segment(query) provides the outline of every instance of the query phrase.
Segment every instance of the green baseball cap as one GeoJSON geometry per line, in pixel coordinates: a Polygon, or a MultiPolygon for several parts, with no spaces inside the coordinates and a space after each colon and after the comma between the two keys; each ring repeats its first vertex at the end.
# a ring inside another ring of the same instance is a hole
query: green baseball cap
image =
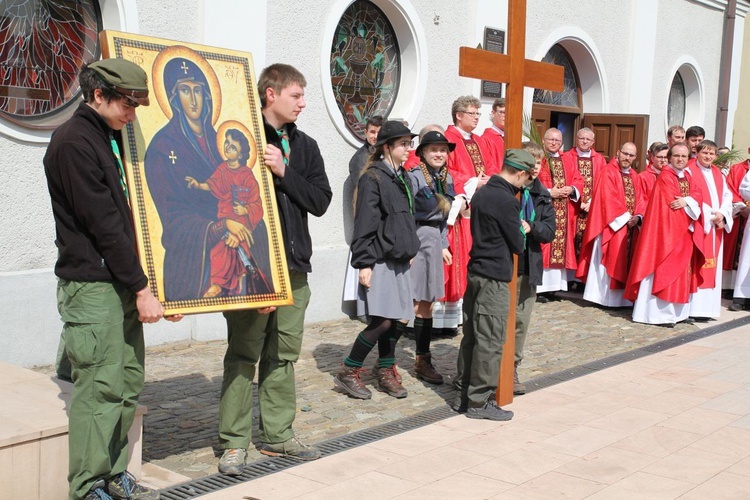
{"type": "Polygon", "coordinates": [[[148,80],[145,71],[137,65],[127,60],[120,58],[111,58],[92,63],[88,66],[96,72],[101,81],[123,96],[137,105],[149,106],[148,88],[147,84],[148,80]]]}
{"type": "Polygon", "coordinates": [[[526,151],[521,149],[509,149],[505,151],[504,163],[518,170],[525,171],[529,171],[535,167],[536,161],[533,156],[526,151]]]}

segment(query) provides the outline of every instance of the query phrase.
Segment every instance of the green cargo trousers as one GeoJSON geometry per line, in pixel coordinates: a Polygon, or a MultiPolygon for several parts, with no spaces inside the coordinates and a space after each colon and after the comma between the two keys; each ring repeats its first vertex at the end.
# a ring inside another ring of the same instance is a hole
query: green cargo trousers
{"type": "Polygon", "coordinates": [[[73,388],[69,405],[69,499],[76,500],[83,498],[97,480],[105,480],[126,470],[128,445],[127,434],[133,422],[138,399],[144,385],[144,352],[143,329],[137,313],[135,295],[115,282],[79,282],[59,279],[57,289],[58,309],[64,324],[62,335],[66,353],[72,368],[73,388]]]}
{"type": "Polygon", "coordinates": [[[509,312],[510,292],[508,283],[469,273],[467,277],[467,287],[463,302],[463,335],[460,345],[457,362],[457,372],[455,382],[457,393],[454,407],[482,407],[488,399],[494,397],[498,382],[501,358],[506,337],[507,318],[509,312]]]}
{"type": "Polygon", "coordinates": [[[515,354],[514,359],[515,365],[519,365],[524,357],[524,348],[533,309],[536,299],[536,286],[530,284],[530,279],[528,275],[518,276],[517,287],[517,301],[516,318],[515,341],[515,354]]]}
{"type": "Polygon", "coordinates": [[[245,450],[251,443],[253,380],[257,364],[259,364],[258,382],[260,419],[260,440],[264,443],[281,443],[295,436],[292,427],[296,412],[296,393],[294,373],[294,364],[299,358],[303,336],[305,312],[310,299],[310,291],[307,280],[307,274],[290,271],[294,304],[278,308],[275,312],[264,315],[254,310],[233,311],[224,313],[228,330],[228,345],[224,360],[224,372],[220,399],[219,430],[220,445],[224,449],[240,448],[245,450]]]}

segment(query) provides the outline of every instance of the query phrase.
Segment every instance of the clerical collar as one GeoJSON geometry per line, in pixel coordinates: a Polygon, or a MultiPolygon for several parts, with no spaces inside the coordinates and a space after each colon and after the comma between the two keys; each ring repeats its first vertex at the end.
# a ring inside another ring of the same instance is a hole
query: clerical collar
{"type": "Polygon", "coordinates": [[[660,172],[660,170],[656,169],[652,164],[650,167],[650,170],[654,173],[658,175],[660,172]]]}
{"type": "Polygon", "coordinates": [[[696,158],[696,164],[702,169],[706,170],[710,168],[710,166],[703,166],[696,158]]]}
{"type": "Polygon", "coordinates": [[[504,129],[501,129],[493,124],[492,127],[492,129],[499,133],[503,138],[505,133],[504,129]]]}
{"type": "Polygon", "coordinates": [[[673,166],[671,164],[667,165],[675,172],[678,178],[684,178],[684,169],[682,170],[677,169],[673,166]]]}
{"type": "Polygon", "coordinates": [[[559,151],[555,152],[556,153],[551,153],[548,151],[547,150],[547,154],[552,157],[555,158],[560,157],[560,155],[559,151]]]}
{"type": "Polygon", "coordinates": [[[585,152],[580,150],[577,146],[576,149],[577,152],[579,157],[589,158],[591,155],[592,150],[585,151],[585,152]]]}
{"type": "Polygon", "coordinates": [[[469,140],[472,138],[472,134],[471,132],[467,132],[462,129],[458,127],[455,127],[459,132],[465,140],[469,140]]]}
{"type": "Polygon", "coordinates": [[[624,167],[620,166],[621,173],[625,174],[629,174],[631,167],[624,167]]]}

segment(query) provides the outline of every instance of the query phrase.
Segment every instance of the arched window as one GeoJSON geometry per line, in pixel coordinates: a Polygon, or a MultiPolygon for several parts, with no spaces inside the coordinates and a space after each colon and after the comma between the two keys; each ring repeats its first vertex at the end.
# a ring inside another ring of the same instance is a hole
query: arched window
{"type": "Polygon", "coordinates": [[[399,88],[401,65],[399,46],[393,27],[383,12],[374,4],[367,0],[356,0],[346,9],[339,22],[333,37],[330,56],[330,66],[331,82],[336,103],[347,127],[355,136],[364,141],[364,128],[367,118],[376,115],[388,116],[396,99],[399,88]]]}
{"type": "Polygon", "coordinates": [[[567,50],[559,44],[552,46],[541,61],[564,67],[564,88],[560,93],[547,90],[535,89],[533,99],[532,117],[541,135],[550,127],[556,127],[561,131],[563,138],[563,149],[567,150],[573,146],[575,134],[580,125],[580,119],[583,112],[580,81],[572,58],[567,50]]]}
{"type": "Polygon", "coordinates": [[[670,125],[677,125],[684,126],[686,106],[686,96],[685,85],[682,77],[678,71],[674,76],[669,93],[668,103],[667,118],[670,125]]]}
{"type": "Polygon", "coordinates": [[[535,89],[534,93],[533,102],[542,104],[572,108],[581,108],[580,101],[580,86],[577,74],[572,60],[565,49],[559,45],[553,45],[542,60],[544,62],[561,66],[564,68],[564,89],[560,92],[555,92],[547,90],[535,89]]]}
{"type": "Polygon", "coordinates": [[[79,94],[78,73],[81,66],[99,58],[98,34],[102,27],[102,19],[99,5],[96,0],[78,0],[74,2],[59,0],[5,0],[0,5],[0,117],[29,128],[52,129],[68,117],[64,112],[79,94]]]}

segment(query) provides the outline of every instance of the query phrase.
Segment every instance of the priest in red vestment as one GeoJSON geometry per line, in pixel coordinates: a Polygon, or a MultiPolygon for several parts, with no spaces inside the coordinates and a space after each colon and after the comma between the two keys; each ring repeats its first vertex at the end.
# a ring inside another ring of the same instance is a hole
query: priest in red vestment
{"type": "Polygon", "coordinates": [[[637,156],[637,149],[634,143],[626,142],[619,149],[609,164],[599,171],[597,185],[592,198],[582,245],[576,277],[586,283],[583,299],[608,307],[618,307],[628,306],[632,303],[623,298],[623,292],[627,279],[632,252],[637,239],[638,229],[645,208],[639,191],[636,173],[631,167],[637,156]]]}
{"type": "Polygon", "coordinates": [[[732,210],[732,195],[719,168],[712,164],[716,157],[717,145],[711,140],[702,140],[696,147],[696,158],[687,164],[692,176],[692,180],[700,191],[703,200],[702,207],[702,223],[705,236],[703,252],[705,259],[705,264],[700,270],[702,281],[697,291],[690,297],[690,316],[696,318],[719,318],[721,310],[721,299],[723,259],[723,236],[725,232],[730,232],[733,225],[732,210]]]}
{"type": "Polygon", "coordinates": [[[499,173],[502,168],[503,161],[505,153],[505,143],[504,139],[505,129],[505,118],[506,114],[505,105],[505,98],[498,98],[493,102],[491,114],[491,126],[486,129],[481,137],[485,142],[492,159],[491,162],[493,167],[485,172],[489,175],[499,173]]]}
{"type": "Polygon", "coordinates": [[[433,328],[440,328],[434,322],[442,320],[443,333],[451,335],[462,320],[462,300],[466,287],[467,266],[472,242],[470,228],[469,211],[465,209],[475,191],[485,185],[490,177],[487,172],[495,172],[496,168],[485,143],[479,136],[473,133],[479,122],[481,102],[474,96],[462,96],[455,100],[451,109],[453,124],[447,127],[445,135],[448,140],[456,144],[455,150],[449,154],[447,162],[448,169],[453,178],[456,197],[448,221],[448,238],[453,261],[451,265],[445,265],[445,298],[435,304],[433,313],[433,328]]]}
{"type": "Polygon", "coordinates": [[[645,169],[638,174],[638,184],[645,204],[647,205],[651,195],[656,179],[662,170],[668,163],[668,155],[669,145],[659,142],[654,142],[649,148],[648,156],[649,162],[645,169]]]}
{"type": "Polygon", "coordinates": [[[605,158],[594,149],[595,139],[595,133],[589,128],[582,128],[576,134],[576,146],[562,155],[563,162],[577,168],[584,181],[584,185],[579,202],[579,209],[577,215],[575,241],[576,256],[580,253],[588,213],[598,173],[606,164],[605,158]]]}
{"type": "MultiPolygon", "coordinates": [[[[742,198],[739,189],[743,179],[750,170],[750,159],[730,166],[726,179],[727,186],[732,194],[733,212],[734,223],[731,232],[724,235],[723,270],[722,288],[733,290],[735,281],[745,223],[750,212],[750,207],[742,198]]],[[[728,309],[738,311],[743,309],[744,299],[734,302],[728,309]]]]}
{"type": "Polygon", "coordinates": [[[697,222],[701,214],[702,197],[685,168],[691,151],[682,143],[673,146],[669,152],[669,164],[657,178],[643,221],[627,281],[624,298],[634,302],[633,321],[652,324],[674,324],[688,318],[690,294],[696,290],[700,280],[700,274],[695,271],[703,265],[703,230],[697,222]]]}
{"type": "MultiPolygon", "coordinates": [[[[569,278],[573,278],[577,268],[577,262],[574,244],[577,210],[576,202],[578,202],[583,190],[583,180],[577,168],[571,163],[564,163],[561,158],[562,134],[557,128],[550,128],[545,132],[543,143],[546,153],[539,176],[540,181],[550,192],[555,215],[556,231],[554,241],[542,244],[543,274],[543,283],[537,287],[537,294],[566,290],[569,278]]],[[[544,302],[549,300],[548,295],[537,295],[537,301],[544,302]]]]}

